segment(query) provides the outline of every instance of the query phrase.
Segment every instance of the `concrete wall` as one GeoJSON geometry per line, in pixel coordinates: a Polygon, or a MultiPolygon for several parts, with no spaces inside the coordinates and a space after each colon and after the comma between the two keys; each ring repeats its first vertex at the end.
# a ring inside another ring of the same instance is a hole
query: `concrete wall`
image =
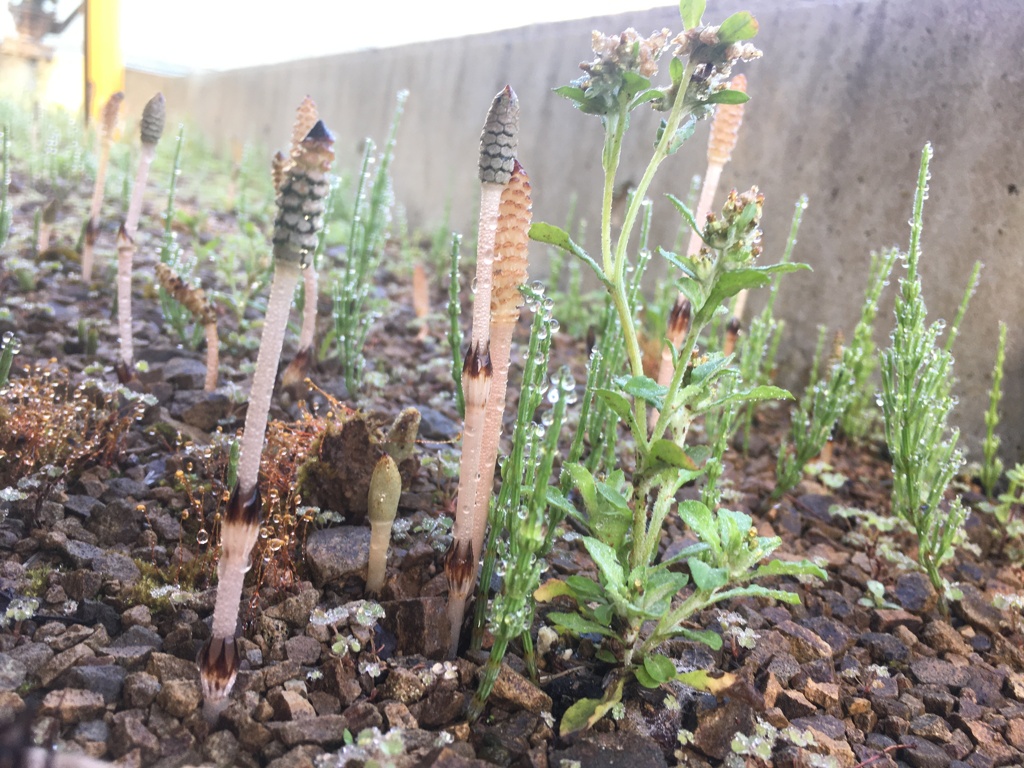
{"type": "MultiPolygon", "coordinates": [[[[723,0],[709,3],[708,21],[719,21],[734,10],[751,9],[760,22],[763,59],[744,66],[751,94],[736,154],[723,176],[722,187],[759,185],[766,195],[765,261],[776,261],[786,237],[794,200],[803,192],[811,197],[795,258],[810,263],[815,272],[787,277],[776,310],[788,323],[783,353],[789,382],[805,366],[820,323],[850,331],[858,314],[870,250],[907,242],[914,182],[923,143],[932,140],[936,152],[925,219],[923,274],[931,316],[952,319],[975,258],[986,264],[956,351],[961,402],[957,418],[976,457],[999,320],[1010,323],[1002,430],[1006,457],[1018,461],[1024,445],[1024,335],[1019,322],[1024,313],[1020,276],[1024,238],[1024,163],[1019,130],[1024,121],[1024,25],[1019,24],[1019,0],[833,0],[723,0]]],[[[450,199],[454,224],[470,234],[477,193],[475,173],[479,128],[492,96],[508,81],[518,91],[522,107],[520,158],[534,182],[535,219],[563,223],[571,192],[579,193],[579,209],[595,224],[599,207],[599,121],[578,113],[549,90],[578,76],[578,62],[589,59],[590,30],[681,28],[675,7],[636,14],[546,25],[453,40],[200,76],[164,84],[172,118],[186,115],[223,147],[233,139],[253,140],[275,148],[286,144],[294,108],[308,92],[339,139],[339,162],[352,169],[363,135],[383,140],[397,89],[411,90],[394,167],[396,192],[414,226],[436,223],[450,199]]],[[[655,194],[655,241],[671,245],[679,222],[659,195],[669,190],[685,196],[691,174],[703,172],[707,125],[701,126],[692,142],[667,162],[655,194]]],[[[653,114],[635,118],[624,156],[622,180],[638,179],[653,136],[653,114]]],[[[157,83],[129,78],[129,115],[139,110],[157,83]]],[[[879,326],[892,324],[889,295],[879,326]]]]}

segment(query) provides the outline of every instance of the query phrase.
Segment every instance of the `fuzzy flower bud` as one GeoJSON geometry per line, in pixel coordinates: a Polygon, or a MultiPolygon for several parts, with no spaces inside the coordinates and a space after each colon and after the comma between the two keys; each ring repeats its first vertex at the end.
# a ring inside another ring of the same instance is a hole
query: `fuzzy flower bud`
{"type": "Polygon", "coordinates": [[[298,263],[304,268],[317,246],[319,233],[322,228],[326,197],[329,191],[329,171],[334,158],[333,137],[321,121],[317,122],[302,141],[284,180],[278,198],[278,212],[275,222],[273,237],[273,252],[275,258],[298,263]]]}

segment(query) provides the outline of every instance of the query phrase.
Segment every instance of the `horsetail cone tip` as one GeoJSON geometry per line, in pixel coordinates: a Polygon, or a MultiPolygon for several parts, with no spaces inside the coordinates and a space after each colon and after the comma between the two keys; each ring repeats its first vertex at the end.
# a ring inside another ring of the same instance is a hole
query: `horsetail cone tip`
{"type": "Polygon", "coordinates": [[[299,151],[300,145],[319,119],[318,109],[314,100],[307,94],[297,109],[288,153],[294,158],[299,151]]]}
{"type": "Polygon", "coordinates": [[[104,138],[111,137],[116,125],[121,104],[125,96],[123,92],[119,91],[110,96],[103,109],[101,115],[101,130],[104,138]]]}
{"type": "MultiPolygon", "coordinates": [[[[708,164],[723,166],[729,162],[738,139],[738,132],[742,122],[744,108],[744,104],[720,104],[716,108],[712,122],[707,153],[708,164]]],[[[728,85],[729,89],[746,93],[746,77],[741,74],[732,78],[728,85]]]]}
{"type": "Polygon", "coordinates": [[[680,295],[677,299],[670,313],[668,325],[668,336],[674,345],[678,345],[682,341],[689,329],[691,318],[691,304],[688,299],[680,295]]]}
{"type": "Polygon", "coordinates": [[[515,160],[513,172],[508,183],[502,192],[499,207],[499,216],[496,229],[491,301],[491,323],[516,323],[523,300],[519,287],[527,280],[528,260],[528,234],[532,216],[531,188],[528,175],[519,163],[515,160]]]}
{"type": "Polygon", "coordinates": [[[518,98],[510,86],[506,85],[504,89],[495,96],[486,119],[480,141],[479,177],[482,182],[488,183],[507,184],[513,172],[518,143],[519,109],[518,98]]]}
{"type": "Polygon", "coordinates": [[[144,108],[140,124],[140,136],[142,144],[151,145],[156,145],[159,141],[164,130],[166,118],[166,104],[163,94],[158,92],[155,96],[148,101],[144,108]]]}
{"type": "Polygon", "coordinates": [[[278,212],[275,222],[273,237],[273,253],[275,259],[295,263],[305,267],[317,246],[319,233],[322,228],[325,208],[325,200],[329,192],[329,170],[334,159],[333,144],[335,139],[319,119],[302,141],[282,184],[278,197],[278,212]]]}
{"type": "Polygon", "coordinates": [[[368,496],[368,518],[371,525],[371,536],[366,585],[366,591],[375,593],[380,591],[384,584],[386,574],[387,552],[390,541],[392,526],[396,516],[401,492],[402,481],[397,464],[390,455],[384,454],[375,466],[370,480],[368,496]]]}

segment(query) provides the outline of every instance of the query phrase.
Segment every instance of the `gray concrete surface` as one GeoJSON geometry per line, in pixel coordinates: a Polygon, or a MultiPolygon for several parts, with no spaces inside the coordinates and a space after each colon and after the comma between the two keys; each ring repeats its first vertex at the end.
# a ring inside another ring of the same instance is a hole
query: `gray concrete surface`
{"type": "MultiPolygon", "coordinates": [[[[858,314],[870,250],[907,242],[914,182],[922,144],[932,140],[936,152],[926,212],[922,269],[930,317],[952,319],[975,258],[986,265],[956,349],[960,424],[973,457],[977,457],[999,319],[1010,324],[1002,430],[1005,458],[1020,461],[1024,444],[1024,299],[1020,290],[1024,228],[1024,153],[1020,134],[1024,118],[1024,32],[1020,0],[747,0],[711,1],[705,19],[716,23],[735,10],[750,9],[760,21],[763,59],[744,66],[751,93],[738,149],[723,176],[722,187],[759,185],[766,196],[765,261],[775,261],[784,243],[794,202],[802,192],[811,198],[795,257],[812,265],[814,272],[788,277],[776,310],[787,322],[782,381],[796,383],[814,345],[818,323],[850,331],[858,314]]],[[[534,184],[535,220],[564,222],[571,193],[579,193],[579,211],[596,224],[599,207],[599,121],[576,112],[549,90],[579,76],[578,62],[590,59],[590,30],[613,32],[632,25],[645,34],[663,26],[679,31],[678,12],[671,7],[648,12],[531,27],[472,37],[166,81],[133,73],[128,77],[129,115],[139,110],[157,86],[165,89],[171,120],[186,117],[222,147],[238,138],[277,148],[287,142],[293,109],[308,92],[337,137],[341,165],[354,168],[363,136],[383,139],[398,89],[411,90],[394,167],[396,193],[413,226],[433,227],[450,199],[454,224],[469,234],[476,205],[475,161],[481,121],[492,96],[508,81],[518,92],[522,107],[520,157],[534,184]]],[[[660,195],[668,190],[684,196],[692,175],[703,171],[707,125],[701,126],[692,142],[667,162],[656,189],[654,241],[671,245],[679,222],[660,195]]],[[[653,114],[635,118],[624,155],[622,179],[638,179],[653,136],[653,114]]],[[[879,319],[883,340],[892,322],[890,292],[879,319]]]]}

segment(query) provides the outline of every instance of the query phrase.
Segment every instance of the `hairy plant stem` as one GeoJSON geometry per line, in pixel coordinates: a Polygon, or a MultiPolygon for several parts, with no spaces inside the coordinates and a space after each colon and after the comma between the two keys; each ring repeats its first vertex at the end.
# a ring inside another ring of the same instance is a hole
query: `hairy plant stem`
{"type": "Polygon", "coordinates": [[[238,484],[241,495],[246,498],[256,488],[270,404],[285,334],[288,314],[301,270],[299,263],[282,260],[276,260],[266,312],[266,316],[251,389],[238,465],[238,484]]]}
{"type": "MultiPolygon", "coordinates": [[[[671,153],[672,144],[685,111],[686,89],[696,67],[691,63],[687,63],[676,98],[660,139],[639,183],[633,192],[613,253],[611,241],[611,204],[615,189],[615,178],[621,155],[622,140],[627,120],[628,104],[621,104],[619,112],[608,116],[604,149],[602,157],[605,175],[602,217],[602,259],[604,273],[620,323],[632,375],[643,376],[642,353],[630,308],[625,277],[628,243],[646,194],[660,165],[671,153]]],[[[635,398],[634,406],[637,425],[647,425],[646,405],[642,398],[635,398]]],[[[634,434],[638,452],[646,454],[649,443],[647,434],[634,434]]],[[[636,515],[646,514],[639,503],[636,515]]],[[[689,360],[688,354],[680,360],[689,360]]]]}

